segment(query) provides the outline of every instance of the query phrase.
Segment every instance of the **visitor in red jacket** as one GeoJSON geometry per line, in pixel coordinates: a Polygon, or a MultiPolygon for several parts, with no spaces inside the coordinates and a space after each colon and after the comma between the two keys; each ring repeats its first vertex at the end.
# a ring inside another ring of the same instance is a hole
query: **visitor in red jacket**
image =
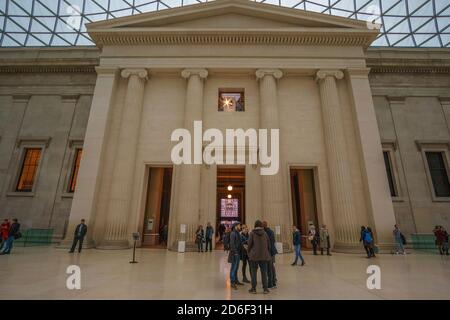
{"type": "Polygon", "coordinates": [[[4,219],[4,221],[0,226],[0,250],[1,250],[5,242],[8,238],[9,230],[11,225],[8,219],[4,219]]]}

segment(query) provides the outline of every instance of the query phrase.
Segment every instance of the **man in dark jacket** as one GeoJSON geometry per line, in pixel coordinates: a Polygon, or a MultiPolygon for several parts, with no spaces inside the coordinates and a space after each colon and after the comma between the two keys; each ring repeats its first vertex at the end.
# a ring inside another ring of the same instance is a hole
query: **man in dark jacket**
{"type": "Polygon", "coordinates": [[[257,277],[257,270],[259,265],[261,273],[262,282],[264,293],[269,293],[268,286],[267,268],[271,261],[272,257],[270,253],[271,247],[269,236],[267,234],[264,230],[262,221],[257,220],[255,223],[255,227],[249,236],[248,240],[248,244],[247,251],[249,259],[251,272],[251,289],[248,291],[251,293],[256,293],[257,277]]]}
{"type": "Polygon", "coordinates": [[[11,250],[12,249],[14,240],[19,238],[20,234],[19,232],[20,228],[20,223],[18,223],[18,219],[13,219],[13,223],[11,225],[8,233],[8,237],[5,243],[3,251],[0,253],[1,255],[6,254],[10,254],[11,250]]]}
{"type": "Polygon", "coordinates": [[[277,288],[276,287],[277,278],[276,280],[275,260],[275,255],[278,253],[276,247],[275,242],[275,237],[274,233],[268,226],[267,221],[262,222],[264,230],[267,234],[269,238],[270,242],[270,247],[271,261],[269,262],[268,269],[268,287],[269,289],[273,288],[277,288]]]}
{"type": "Polygon", "coordinates": [[[74,233],[74,238],[72,246],[70,251],[69,252],[69,253],[73,253],[77,244],[77,242],[79,243],[78,252],[80,253],[82,250],[82,246],[84,239],[84,238],[87,233],[87,226],[84,219],[82,219],[80,224],[78,225],[77,226],[74,233]]]}
{"type": "Polygon", "coordinates": [[[205,251],[206,253],[208,250],[208,246],[210,253],[212,250],[212,240],[214,235],[214,231],[213,227],[212,227],[210,222],[208,222],[207,225],[205,235],[206,244],[205,251]]]}
{"type": "Polygon", "coordinates": [[[295,260],[292,264],[293,266],[297,265],[298,259],[299,258],[301,259],[302,263],[301,265],[304,266],[305,262],[303,257],[301,253],[301,234],[299,229],[295,226],[293,226],[293,244],[295,252],[295,260]]]}
{"type": "Polygon", "coordinates": [[[237,285],[243,285],[243,283],[239,282],[237,276],[240,259],[242,247],[241,238],[240,236],[241,224],[237,222],[233,224],[232,230],[230,236],[230,245],[228,261],[231,263],[230,274],[230,280],[232,289],[237,289],[237,285]]]}

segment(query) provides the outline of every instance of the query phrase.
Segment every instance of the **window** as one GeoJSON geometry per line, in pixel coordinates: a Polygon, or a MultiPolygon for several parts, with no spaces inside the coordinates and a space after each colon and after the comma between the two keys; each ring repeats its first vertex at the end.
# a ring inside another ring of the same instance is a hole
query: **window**
{"type": "Polygon", "coordinates": [[[233,111],[241,112],[245,111],[245,106],[244,89],[219,89],[218,106],[218,111],[229,112],[235,112],[233,111]]]}
{"type": "Polygon", "coordinates": [[[447,171],[444,160],[443,152],[426,152],[426,157],[428,164],[430,174],[436,197],[450,197],[450,185],[448,177],[447,171]]]}
{"type": "Polygon", "coordinates": [[[33,187],[34,182],[40,159],[41,155],[41,148],[25,148],[25,154],[23,162],[20,173],[19,179],[16,187],[16,191],[21,192],[31,192],[33,187]]]}
{"type": "Polygon", "coordinates": [[[73,167],[70,180],[69,188],[68,192],[72,193],[75,192],[76,185],[78,172],[79,171],[80,163],[82,155],[82,149],[76,149],[73,167]]]}
{"type": "Polygon", "coordinates": [[[390,156],[389,151],[383,151],[384,160],[385,164],[386,171],[389,185],[391,197],[396,197],[398,196],[395,183],[392,166],[390,156]]]}

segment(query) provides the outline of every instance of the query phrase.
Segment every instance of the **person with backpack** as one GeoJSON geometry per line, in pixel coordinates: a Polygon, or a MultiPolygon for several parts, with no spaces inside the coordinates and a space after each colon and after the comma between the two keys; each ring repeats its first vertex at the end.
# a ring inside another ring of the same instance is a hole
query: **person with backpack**
{"type": "Polygon", "coordinates": [[[393,233],[395,241],[396,247],[396,253],[397,255],[401,253],[401,254],[406,255],[406,253],[404,249],[405,239],[398,226],[399,225],[395,225],[394,228],[393,233]]]}
{"type": "Polygon", "coordinates": [[[203,227],[202,225],[199,225],[196,231],[196,236],[195,243],[196,243],[198,248],[198,252],[203,252],[204,233],[203,227]]]}
{"type": "Polygon", "coordinates": [[[366,249],[367,254],[367,258],[369,258],[369,259],[376,256],[375,255],[373,245],[374,241],[373,239],[373,235],[372,231],[370,227],[366,227],[362,234],[364,246],[367,247],[367,251],[366,249]]]}
{"type": "Polygon", "coordinates": [[[1,255],[10,254],[11,251],[13,246],[13,242],[21,237],[20,228],[20,224],[16,218],[14,218],[8,233],[8,237],[5,243],[3,250],[0,254],[1,255]]]}
{"type": "Polygon", "coordinates": [[[361,226],[360,233],[360,240],[358,241],[362,242],[364,248],[367,255],[368,257],[370,254],[368,247],[367,247],[365,242],[364,239],[364,234],[366,230],[366,227],[365,226],[361,226]]]}

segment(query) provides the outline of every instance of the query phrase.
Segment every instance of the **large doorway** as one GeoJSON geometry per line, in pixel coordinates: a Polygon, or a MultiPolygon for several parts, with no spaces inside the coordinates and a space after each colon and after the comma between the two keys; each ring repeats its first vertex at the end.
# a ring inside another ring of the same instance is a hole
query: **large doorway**
{"type": "Polygon", "coordinates": [[[245,166],[217,166],[217,190],[216,213],[216,248],[220,249],[222,245],[222,239],[223,233],[227,227],[231,227],[232,224],[237,221],[245,224],[245,166]]]}
{"type": "Polygon", "coordinates": [[[147,193],[144,218],[142,244],[143,247],[159,247],[163,248],[167,247],[167,241],[169,226],[168,227],[169,219],[172,183],[172,167],[148,167],[149,171],[147,185],[147,193]]]}
{"type": "MultiPolygon", "coordinates": [[[[297,169],[291,168],[290,171],[291,193],[293,213],[293,222],[300,230],[303,235],[308,235],[309,227],[312,223],[317,228],[319,227],[318,222],[317,213],[316,190],[314,171],[313,169],[297,169]]],[[[302,237],[302,247],[309,247],[311,246],[307,238],[302,237]]]]}

